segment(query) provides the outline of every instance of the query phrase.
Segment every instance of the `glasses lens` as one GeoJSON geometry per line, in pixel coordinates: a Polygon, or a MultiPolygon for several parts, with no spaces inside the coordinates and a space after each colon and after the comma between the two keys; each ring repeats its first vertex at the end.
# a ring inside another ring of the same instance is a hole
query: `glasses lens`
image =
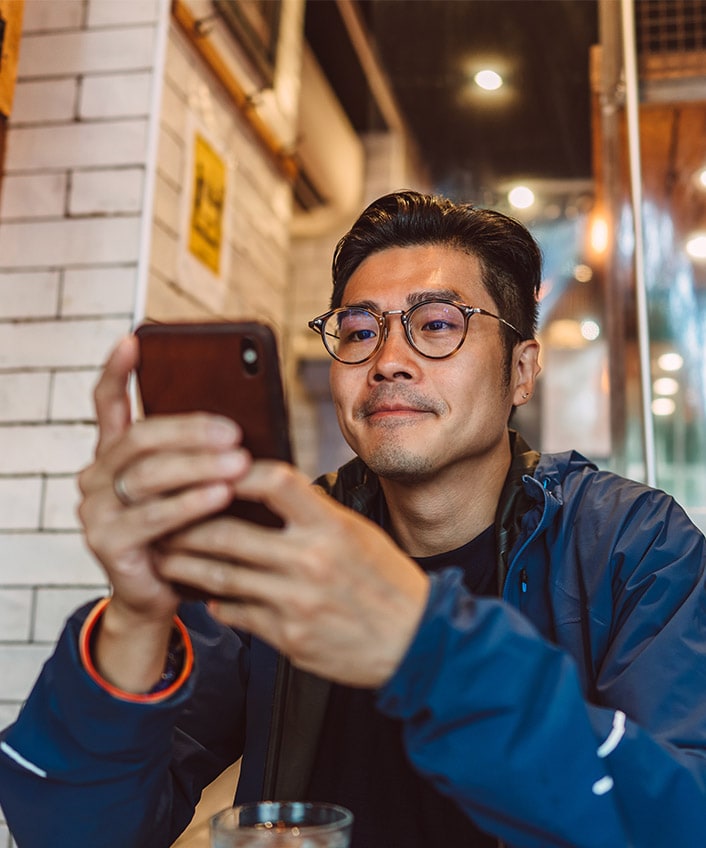
{"type": "Polygon", "coordinates": [[[322,335],[326,346],[333,355],[345,363],[357,363],[363,361],[372,354],[378,343],[380,328],[374,315],[364,309],[358,308],[336,310],[324,323],[322,335]]]}
{"type": "Polygon", "coordinates": [[[408,323],[409,333],[414,345],[420,353],[429,357],[436,358],[448,356],[460,346],[464,339],[466,324],[465,316],[462,310],[452,304],[433,301],[420,304],[408,312],[408,323]]]}

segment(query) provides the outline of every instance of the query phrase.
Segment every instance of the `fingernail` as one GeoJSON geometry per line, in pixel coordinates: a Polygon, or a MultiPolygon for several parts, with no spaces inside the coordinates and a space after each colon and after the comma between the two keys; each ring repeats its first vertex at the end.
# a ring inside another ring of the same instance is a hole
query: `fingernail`
{"type": "Polygon", "coordinates": [[[212,419],[210,431],[212,439],[217,443],[226,445],[232,443],[235,439],[238,433],[238,427],[234,422],[226,418],[219,417],[212,419]]]}

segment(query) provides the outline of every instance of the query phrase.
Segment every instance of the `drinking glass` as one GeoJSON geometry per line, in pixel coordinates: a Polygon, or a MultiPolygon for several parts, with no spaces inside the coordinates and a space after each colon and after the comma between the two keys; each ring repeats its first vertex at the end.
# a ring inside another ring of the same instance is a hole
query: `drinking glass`
{"type": "Polygon", "coordinates": [[[266,801],[241,805],[221,811],[210,819],[210,848],[349,848],[353,816],[346,808],[331,804],[315,802],[281,802],[266,801]]]}

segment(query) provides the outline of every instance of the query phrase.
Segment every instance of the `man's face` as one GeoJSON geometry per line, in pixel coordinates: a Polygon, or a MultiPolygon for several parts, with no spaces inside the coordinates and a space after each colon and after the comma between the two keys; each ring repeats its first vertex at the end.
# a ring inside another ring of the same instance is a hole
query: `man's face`
{"type": "MultiPolygon", "coordinates": [[[[448,359],[432,360],[419,355],[407,342],[399,316],[389,316],[389,335],[373,359],[359,365],[346,365],[334,360],[331,370],[331,388],[339,423],[346,441],[371,469],[384,478],[412,483],[432,480],[442,474],[461,472],[487,453],[507,449],[506,428],[512,405],[525,403],[525,393],[531,394],[537,370],[537,343],[524,341],[516,346],[509,383],[505,371],[505,356],[499,322],[489,316],[473,315],[470,319],[467,337],[459,351],[448,359]]],[[[361,305],[379,312],[408,308],[424,297],[450,298],[497,314],[497,307],[481,282],[481,267],[477,258],[449,246],[426,245],[390,248],[369,256],[354,272],[346,286],[341,306],[361,305]]]]}

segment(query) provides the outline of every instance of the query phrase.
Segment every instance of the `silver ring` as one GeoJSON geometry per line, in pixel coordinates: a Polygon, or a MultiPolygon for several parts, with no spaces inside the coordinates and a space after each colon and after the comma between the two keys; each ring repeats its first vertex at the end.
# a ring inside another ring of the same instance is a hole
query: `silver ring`
{"type": "Polygon", "coordinates": [[[126,489],[124,477],[122,474],[117,474],[113,480],[113,486],[114,492],[120,503],[126,507],[130,507],[134,505],[135,501],[134,500],[126,489]]]}

